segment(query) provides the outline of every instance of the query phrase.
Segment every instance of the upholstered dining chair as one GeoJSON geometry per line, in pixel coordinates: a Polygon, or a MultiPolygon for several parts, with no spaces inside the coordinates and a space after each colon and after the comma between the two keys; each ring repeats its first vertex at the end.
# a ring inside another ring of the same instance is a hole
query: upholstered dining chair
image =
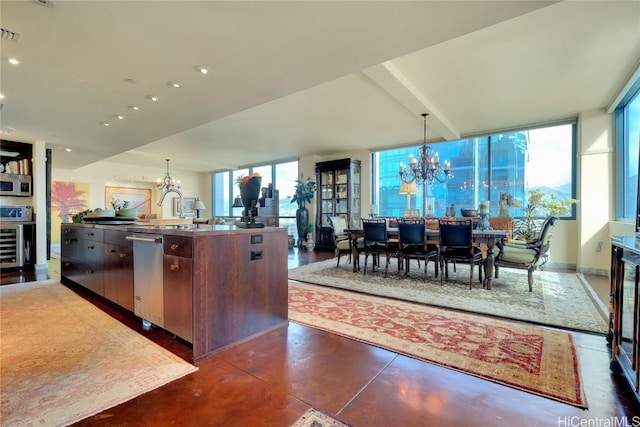
{"type": "MultiPolygon", "coordinates": [[[[329,218],[332,226],[333,234],[333,238],[335,249],[335,255],[337,259],[337,263],[336,267],[339,267],[340,259],[342,255],[348,255],[348,262],[352,262],[352,242],[349,237],[348,233],[346,232],[347,228],[346,218],[339,216],[331,216],[329,218]]],[[[360,253],[364,246],[364,239],[361,237],[356,240],[356,253],[360,253]]],[[[359,271],[359,257],[355,257],[353,261],[356,263],[356,267],[359,271]]]]}
{"type": "Polygon", "coordinates": [[[456,263],[460,262],[469,264],[470,268],[469,283],[469,288],[472,290],[474,266],[478,266],[478,276],[481,284],[483,281],[483,261],[481,249],[473,243],[473,224],[472,219],[446,219],[444,218],[439,220],[439,250],[440,274],[441,284],[443,284],[443,280],[448,279],[448,262],[452,261],[456,263]]]}
{"type": "Polygon", "coordinates": [[[376,219],[362,219],[364,238],[364,248],[365,258],[363,274],[366,274],[367,261],[370,254],[372,257],[372,272],[375,268],[376,264],[376,259],[381,255],[385,255],[385,272],[384,277],[387,277],[390,258],[396,254],[397,248],[397,242],[390,242],[387,235],[387,224],[385,219],[381,218],[376,219]]]}
{"type": "Polygon", "coordinates": [[[499,267],[505,267],[523,269],[528,270],[528,283],[529,291],[532,292],[533,282],[533,272],[546,263],[554,226],[558,219],[556,216],[550,216],[546,218],[541,226],[540,232],[536,240],[530,241],[509,240],[505,242],[499,241],[496,245],[499,251],[495,258],[494,275],[495,279],[499,277],[499,267]]]}
{"type": "Polygon", "coordinates": [[[426,282],[428,260],[433,260],[435,268],[435,277],[437,277],[439,269],[438,266],[439,262],[438,257],[439,253],[437,245],[429,244],[426,242],[425,225],[424,219],[412,219],[400,218],[398,221],[398,256],[400,265],[404,266],[405,272],[405,277],[408,276],[410,265],[410,259],[424,260],[424,269],[423,278],[426,282]]]}

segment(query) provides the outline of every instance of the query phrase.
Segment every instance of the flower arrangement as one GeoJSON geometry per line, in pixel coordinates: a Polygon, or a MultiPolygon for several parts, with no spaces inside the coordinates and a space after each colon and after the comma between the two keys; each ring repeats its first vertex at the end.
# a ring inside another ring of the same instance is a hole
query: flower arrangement
{"type": "Polygon", "coordinates": [[[540,231],[541,222],[539,218],[549,216],[561,216],[569,213],[572,204],[578,203],[578,199],[567,198],[560,200],[556,194],[552,194],[547,198],[542,190],[538,189],[534,189],[529,192],[529,196],[526,204],[523,208],[524,214],[523,218],[516,221],[515,228],[515,234],[521,238],[527,240],[531,240],[536,239],[540,231]]]}
{"type": "Polygon", "coordinates": [[[316,183],[309,178],[305,181],[300,179],[296,180],[295,192],[293,196],[291,196],[291,203],[298,203],[299,208],[302,208],[313,199],[316,188],[316,183]]]}
{"type": "Polygon", "coordinates": [[[261,178],[260,174],[256,172],[251,175],[252,176],[242,174],[237,177],[234,182],[242,192],[243,187],[248,184],[251,178],[261,178]]]}
{"type": "Polygon", "coordinates": [[[111,203],[112,208],[116,211],[118,211],[122,209],[128,208],[129,204],[129,201],[118,200],[112,199],[110,203],[111,203]]]}

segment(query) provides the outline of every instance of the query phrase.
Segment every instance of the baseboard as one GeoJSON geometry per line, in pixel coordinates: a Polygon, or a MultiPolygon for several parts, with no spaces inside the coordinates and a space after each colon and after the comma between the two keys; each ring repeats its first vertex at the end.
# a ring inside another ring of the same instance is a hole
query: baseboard
{"type": "Polygon", "coordinates": [[[48,270],[48,264],[44,263],[46,264],[35,264],[34,266],[34,270],[39,271],[44,271],[48,270]]]}
{"type": "Polygon", "coordinates": [[[592,275],[603,276],[607,277],[609,274],[609,270],[604,269],[600,269],[586,268],[581,267],[577,269],[577,272],[580,273],[588,275],[592,275]]]}
{"type": "Polygon", "coordinates": [[[582,272],[577,275],[584,289],[594,304],[600,312],[604,319],[609,319],[609,311],[608,309],[593,289],[589,284],[587,280],[584,277],[582,272]]]}

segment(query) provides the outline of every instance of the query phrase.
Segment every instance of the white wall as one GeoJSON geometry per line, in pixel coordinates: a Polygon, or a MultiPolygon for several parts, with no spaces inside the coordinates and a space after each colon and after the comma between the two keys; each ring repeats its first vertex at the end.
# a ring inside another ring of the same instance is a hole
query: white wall
{"type": "MultiPolygon", "coordinates": [[[[89,208],[111,208],[105,205],[105,186],[110,186],[130,188],[152,188],[152,213],[158,214],[158,218],[173,218],[173,194],[168,194],[160,208],[156,204],[161,196],[161,192],[155,189],[157,179],[162,179],[166,173],[166,165],[158,165],[157,167],[124,165],[102,161],[75,170],[53,169],[51,178],[55,181],[80,182],[90,184],[90,195],[89,208]]],[[[211,208],[211,186],[209,173],[197,173],[174,170],[170,167],[170,173],[173,178],[180,181],[180,190],[184,197],[201,197],[206,207],[211,208]]],[[[206,211],[201,214],[207,217],[206,211]]]]}
{"type": "Polygon", "coordinates": [[[581,112],[578,122],[578,194],[579,203],[577,220],[579,225],[576,244],[577,260],[576,269],[581,272],[606,274],[610,267],[610,254],[609,221],[614,218],[615,213],[614,138],[614,119],[612,114],[608,114],[603,110],[581,112]]]}

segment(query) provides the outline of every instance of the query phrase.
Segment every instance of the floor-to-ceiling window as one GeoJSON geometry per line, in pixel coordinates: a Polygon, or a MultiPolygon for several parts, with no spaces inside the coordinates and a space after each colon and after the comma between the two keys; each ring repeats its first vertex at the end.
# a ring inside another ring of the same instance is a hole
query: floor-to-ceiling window
{"type": "Polygon", "coordinates": [[[234,199],[240,195],[238,186],[234,183],[238,177],[259,173],[262,178],[261,186],[266,188],[270,183],[279,193],[279,222],[281,227],[286,227],[290,229],[290,234],[296,234],[295,219],[296,204],[291,204],[289,196],[293,195],[294,191],[295,181],[299,175],[298,168],[298,160],[249,167],[230,171],[215,172],[212,176],[212,195],[214,216],[221,217],[240,217],[243,207],[233,207],[234,199]]]}
{"type": "Polygon", "coordinates": [[[637,205],[638,165],[640,154],[640,78],[624,96],[615,111],[616,129],[615,137],[616,141],[616,216],[621,219],[630,219],[635,218],[637,205]]]}
{"type": "MultiPolygon", "coordinates": [[[[417,157],[418,146],[378,151],[373,154],[374,169],[374,201],[378,207],[379,215],[388,217],[403,216],[409,204],[411,209],[418,210],[422,215],[433,204],[433,215],[443,216],[447,207],[455,204],[458,214],[461,208],[477,208],[480,201],[491,200],[491,216],[499,215],[499,199],[502,194],[507,194],[522,205],[526,202],[530,189],[539,189],[547,195],[555,194],[558,199],[575,198],[575,169],[576,127],[575,122],[565,124],[521,130],[434,144],[431,149],[437,153],[441,163],[447,160],[451,163],[452,177],[444,182],[436,182],[431,186],[417,185],[417,193],[412,195],[401,194],[400,163],[407,165],[411,156],[417,157]]],[[[515,205],[509,206],[509,215],[515,217],[522,216],[522,210],[515,205]]],[[[574,216],[574,209],[566,216],[574,216]]]]}

